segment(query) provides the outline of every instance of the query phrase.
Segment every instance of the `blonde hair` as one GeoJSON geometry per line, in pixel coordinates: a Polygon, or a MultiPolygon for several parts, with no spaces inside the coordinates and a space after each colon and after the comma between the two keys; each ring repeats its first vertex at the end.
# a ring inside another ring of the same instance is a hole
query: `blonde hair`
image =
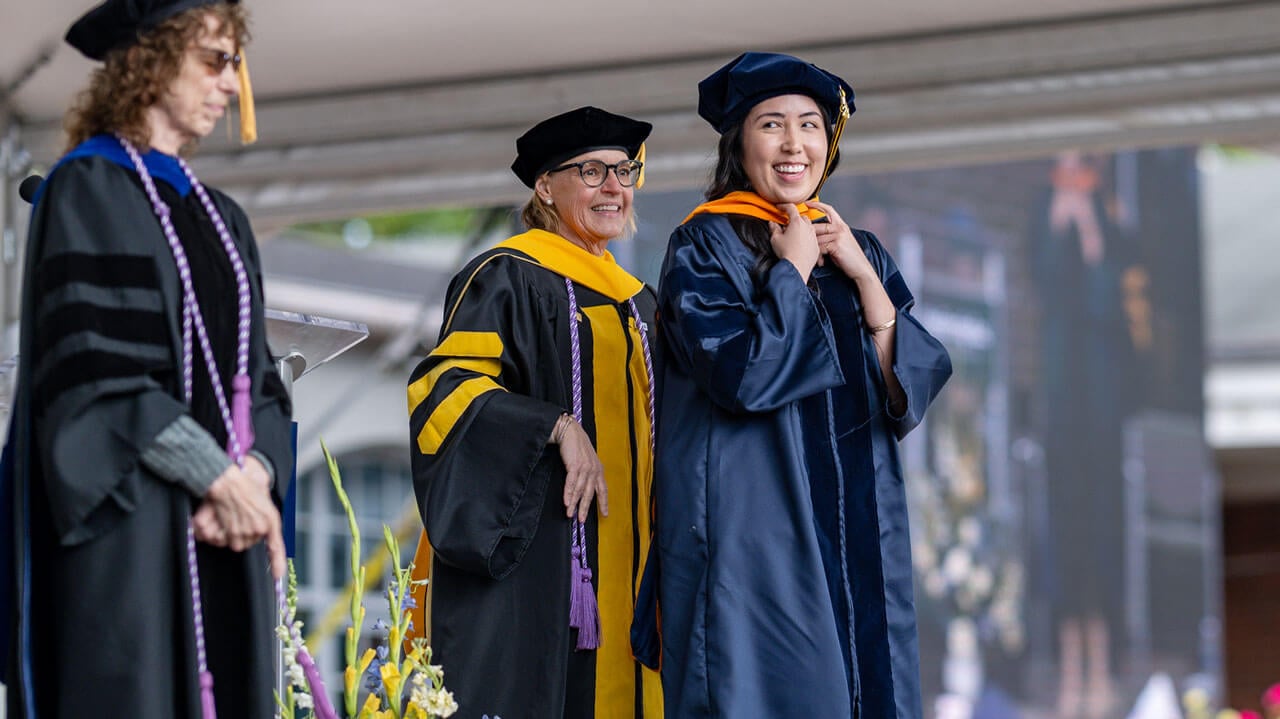
{"type": "MultiPolygon", "coordinates": [[[[559,214],[554,205],[547,204],[541,199],[536,190],[520,210],[520,218],[526,229],[532,230],[536,229],[558,234],[561,222],[559,214]]],[[[632,209],[628,217],[622,235],[614,239],[625,240],[630,239],[638,232],[638,226],[634,209],[632,209]]]]}
{"type": "Polygon", "coordinates": [[[238,4],[217,3],[192,8],[166,20],[152,30],[144,33],[134,45],[114,49],[107,55],[104,65],[93,72],[89,86],[79,93],[64,122],[69,150],[97,134],[119,133],[140,149],[150,147],[150,128],[146,119],[148,109],[163,99],[180,72],[186,51],[206,30],[205,18],[212,15],[218,22],[218,34],[232,38],[240,49],[249,39],[247,12],[238,4]]]}

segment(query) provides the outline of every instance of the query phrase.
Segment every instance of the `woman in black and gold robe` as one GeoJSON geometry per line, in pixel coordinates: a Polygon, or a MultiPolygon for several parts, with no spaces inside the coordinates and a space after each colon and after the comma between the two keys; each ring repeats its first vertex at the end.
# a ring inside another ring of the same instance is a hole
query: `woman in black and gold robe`
{"type": "Polygon", "coordinates": [[[522,215],[531,229],[474,258],[451,282],[439,344],[411,375],[408,391],[414,482],[431,554],[419,549],[416,571],[422,577],[430,565],[429,621],[435,662],[445,666],[463,716],[600,717],[661,716],[661,693],[657,674],[635,663],[627,641],[636,588],[648,547],[652,466],[651,371],[646,333],[655,307],[654,293],[616,264],[604,247],[632,225],[631,196],[643,164],[635,159],[651,125],[587,107],[543,121],[519,139],[514,171],[535,193],[522,215]]]}

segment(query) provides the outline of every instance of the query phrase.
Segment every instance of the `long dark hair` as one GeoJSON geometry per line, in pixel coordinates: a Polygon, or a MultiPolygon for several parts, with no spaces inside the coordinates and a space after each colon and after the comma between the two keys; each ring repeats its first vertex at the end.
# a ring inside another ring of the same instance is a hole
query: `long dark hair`
{"type": "MultiPolygon", "coordinates": [[[[704,197],[709,201],[720,199],[732,192],[752,190],[743,162],[743,150],[742,141],[746,117],[725,130],[719,140],[717,162],[704,197]]],[[[753,272],[757,280],[762,280],[779,259],[772,247],[770,231],[766,220],[736,214],[727,216],[732,228],[757,259],[753,272]]],[[[833,127],[825,110],[819,105],[828,142],[832,141],[833,127]]],[[[832,172],[839,163],[838,148],[831,162],[832,172]]]]}

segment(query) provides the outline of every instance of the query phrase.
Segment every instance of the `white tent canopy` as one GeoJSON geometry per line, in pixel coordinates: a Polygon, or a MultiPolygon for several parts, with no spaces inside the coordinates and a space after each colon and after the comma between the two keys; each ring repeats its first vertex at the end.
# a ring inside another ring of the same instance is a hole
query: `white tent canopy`
{"type": "MultiPolygon", "coordinates": [[[[581,104],[595,104],[656,122],[650,149],[650,178],[654,186],[688,185],[702,177],[715,137],[695,115],[695,81],[745,48],[794,51],[852,80],[859,106],[843,146],[846,171],[941,164],[1037,154],[1068,145],[1088,147],[1275,138],[1280,100],[1280,4],[1273,2],[1161,2],[1157,0],[984,0],[966,3],[815,0],[786,8],[758,0],[650,1],[602,7],[579,0],[486,4],[467,14],[456,4],[376,0],[355,4],[324,0],[261,0],[251,3],[255,40],[249,51],[259,101],[262,142],[244,149],[219,138],[208,142],[199,159],[201,175],[233,192],[263,228],[304,218],[441,203],[477,203],[516,199],[523,190],[507,170],[515,135],[541,117],[581,104]]],[[[93,4],[90,0],[5,1],[0,32],[0,79],[11,144],[25,146],[39,163],[55,157],[61,143],[58,117],[92,66],[59,40],[68,23],[93,4]]]]}

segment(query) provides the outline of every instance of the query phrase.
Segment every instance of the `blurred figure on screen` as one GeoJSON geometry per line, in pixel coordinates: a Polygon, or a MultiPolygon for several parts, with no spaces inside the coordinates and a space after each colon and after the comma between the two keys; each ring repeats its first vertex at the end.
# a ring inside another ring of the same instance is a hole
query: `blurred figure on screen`
{"type": "Polygon", "coordinates": [[[1059,666],[1057,712],[1059,717],[1106,717],[1116,700],[1111,668],[1112,634],[1118,622],[1118,600],[1123,582],[1121,562],[1123,535],[1122,423],[1127,405],[1123,398],[1132,347],[1123,286],[1127,263],[1114,216],[1118,206],[1105,202],[1099,169],[1093,160],[1075,151],[1059,154],[1043,202],[1036,208],[1033,251],[1034,277],[1041,300],[1040,331],[1051,544],[1048,570],[1053,578],[1059,666]]]}

